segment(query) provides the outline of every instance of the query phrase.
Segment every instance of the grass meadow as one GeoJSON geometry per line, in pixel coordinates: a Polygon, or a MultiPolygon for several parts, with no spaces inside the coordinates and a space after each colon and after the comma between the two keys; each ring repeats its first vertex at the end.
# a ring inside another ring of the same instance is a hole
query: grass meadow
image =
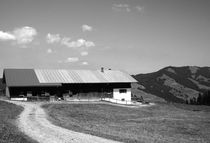
{"type": "Polygon", "coordinates": [[[131,143],[167,143],[205,143],[210,142],[210,107],[206,106],[196,106],[180,104],[174,104],[160,103],[153,106],[148,107],[132,108],[122,107],[105,104],[47,104],[43,106],[48,113],[49,117],[48,116],[49,120],[55,124],[74,131],[86,133],[110,139],[131,143]]]}
{"type": "Polygon", "coordinates": [[[26,136],[18,130],[18,129],[15,125],[15,121],[17,117],[21,112],[24,109],[21,107],[17,106],[13,104],[2,101],[0,101],[0,143],[35,143],[35,141],[33,141],[26,136]]]}

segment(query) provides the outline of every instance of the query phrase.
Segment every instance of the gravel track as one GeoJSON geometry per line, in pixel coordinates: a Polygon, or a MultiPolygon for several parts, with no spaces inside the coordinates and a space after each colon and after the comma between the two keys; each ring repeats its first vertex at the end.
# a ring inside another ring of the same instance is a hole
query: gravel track
{"type": "Polygon", "coordinates": [[[20,106],[24,107],[24,111],[20,114],[18,120],[17,119],[17,124],[20,129],[20,130],[33,139],[41,143],[117,143],[117,141],[114,141],[91,135],[77,132],[73,131],[54,125],[50,122],[47,120],[47,116],[43,109],[41,108],[41,104],[39,103],[22,102],[10,101],[10,102],[20,106]]]}

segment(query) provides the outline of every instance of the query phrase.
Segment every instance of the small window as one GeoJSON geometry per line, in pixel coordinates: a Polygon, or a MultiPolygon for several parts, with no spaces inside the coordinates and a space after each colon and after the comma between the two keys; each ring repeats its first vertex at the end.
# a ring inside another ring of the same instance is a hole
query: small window
{"type": "Polygon", "coordinates": [[[125,89],[121,89],[120,88],[119,93],[127,93],[127,90],[125,89]]]}

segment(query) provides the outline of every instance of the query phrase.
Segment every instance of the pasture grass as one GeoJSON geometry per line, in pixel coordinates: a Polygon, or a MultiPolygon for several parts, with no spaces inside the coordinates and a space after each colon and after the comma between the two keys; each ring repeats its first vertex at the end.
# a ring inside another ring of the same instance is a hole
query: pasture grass
{"type": "Polygon", "coordinates": [[[35,143],[35,141],[33,141],[30,139],[28,137],[18,130],[18,129],[15,125],[15,121],[18,115],[22,112],[23,108],[10,103],[4,101],[0,101],[0,143],[35,143]]]}
{"type": "Polygon", "coordinates": [[[210,107],[199,107],[199,111],[189,110],[190,107],[188,105],[170,104],[163,103],[148,107],[133,108],[121,107],[111,105],[103,104],[47,104],[43,106],[49,116],[48,115],[49,120],[55,124],[74,131],[81,132],[98,136],[109,139],[131,143],[153,143],[151,142],[160,143],[168,142],[179,143],[196,143],[200,142],[202,143],[210,141],[210,107]],[[206,110],[201,110],[204,108],[206,110]]]}

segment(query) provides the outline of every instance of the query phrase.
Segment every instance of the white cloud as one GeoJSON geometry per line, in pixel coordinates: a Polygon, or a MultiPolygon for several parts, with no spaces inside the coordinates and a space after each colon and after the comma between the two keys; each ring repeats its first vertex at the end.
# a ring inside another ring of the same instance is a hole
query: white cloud
{"type": "Polygon", "coordinates": [[[34,38],[37,34],[37,33],[36,29],[35,29],[31,27],[25,26],[27,27],[18,28],[13,31],[13,33],[16,38],[17,43],[20,44],[26,44],[31,43],[34,39],[34,38]]]}
{"type": "Polygon", "coordinates": [[[60,43],[67,46],[70,42],[71,38],[67,37],[63,37],[65,38],[62,38],[60,42],[62,42],[60,43]]]}
{"type": "Polygon", "coordinates": [[[59,34],[52,34],[48,33],[46,37],[47,43],[57,43],[61,41],[61,38],[59,34]]]}
{"type": "Polygon", "coordinates": [[[71,39],[66,37],[61,40],[61,44],[66,46],[70,48],[76,48],[80,46],[80,43],[75,41],[70,41],[71,39]]]}
{"type": "Polygon", "coordinates": [[[80,60],[79,59],[78,57],[71,57],[67,58],[65,62],[68,63],[76,62],[80,60]]]}
{"type": "Polygon", "coordinates": [[[6,32],[0,31],[0,40],[6,41],[9,40],[14,40],[17,38],[12,34],[11,34],[8,32],[6,32]]]}
{"type": "Polygon", "coordinates": [[[79,40],[75,41],[76,45],[76,47],[81,47],[86,45],[86,40],[82,39],[77,39],[79,40]]]}
{"type": "Polygon", "coordinates": [[[82,25],[82,31],[84,32],[88,31],[92,31],[93,29],[91,26],[87,25],[82,25]]]}
{"type": "Polygon", "coordinates": [[[48,50],[47,48],[47,53],[49,54],[53,52],[53,50],[49,48],[48,50]]]}
{"type": "Polygon", "coordinates": [[[88,62],[84,61],[83,63],[82,61],[82,65],[88,65],[88,62]]]}
{"type": "Polygon", "coordinates": [[[130,12],[131,10],[130,5],[126,4],[113,4],[112,7],[113,10],[118,11],[123,11],[130,12]]]}
{"type": "Polygon", "coordinates": [[[91,47],[95,47],[95,43],[91,41],[87,41],[86,40],[85,45],[87,48],[91,47]]]}
{"type": "Polygon", "coordinates": [[[52,34],[48,33],[46,36],[46,42],[49,44],[57,43],[63,45],[67,47],[72,48],[78,49],[79,47],[79,50],[84,49],[88,50],[86,49],[93,47],[95,47],[96,46],[94,42],[92,41],[90,41],[80,38],[76,40],[71,40],[71,38],[67,37],[62,37],[58,34],[52,34]]]}
{"type": "Polygon", "coordinates": [[[96,46],[95,45],[95,43],[91,41],[88,41],[83,39],[79,39],[75,41],[70,41],[70,38],[64,38],[61,40],[61,44],[66,46],[70,48],[78,48],[83,47],[88,48],[96,46]]]}
{"type": "Polygon", "coordinates": [[[125,12],[130,12],[136,10],[134,11],[143,12],[144,11],[144,7],[138,5],[134,7],[127,4],[114,4],[113,3],[112,8],[114,11],[125,12]]]}
{"type": "Polygon", "coordinates": [[[31,43],[34,39],[34,38],[37,34],[37,33],[36,29],[35,29],[31,27],[25,26],[26,27],[18,28],[17,28],[11,32],[6,32],[0,31],[0,40],[7,41],[11,40],[16,42],[18,44],[26,44],[31,43]]]}
{"type": "Polygon", "coordinates": [[[86,52],[88,51],[84,51],[80,53],[82,57],[83,56],[86,56],[90,53],[86,52]]]}
{"type": "Polygon", "coordinates": [[[72,63],[80,61],[79,60],[79,58],[77,57],[70,57],[65,60],[58,60],[58,63],[72,63]]]}
{"type": "Polygon", "coordinates": [[[144,7],[140,6],[137,6],[135,7],[138,12],[143,12],[144,11],[144,7]]]}

